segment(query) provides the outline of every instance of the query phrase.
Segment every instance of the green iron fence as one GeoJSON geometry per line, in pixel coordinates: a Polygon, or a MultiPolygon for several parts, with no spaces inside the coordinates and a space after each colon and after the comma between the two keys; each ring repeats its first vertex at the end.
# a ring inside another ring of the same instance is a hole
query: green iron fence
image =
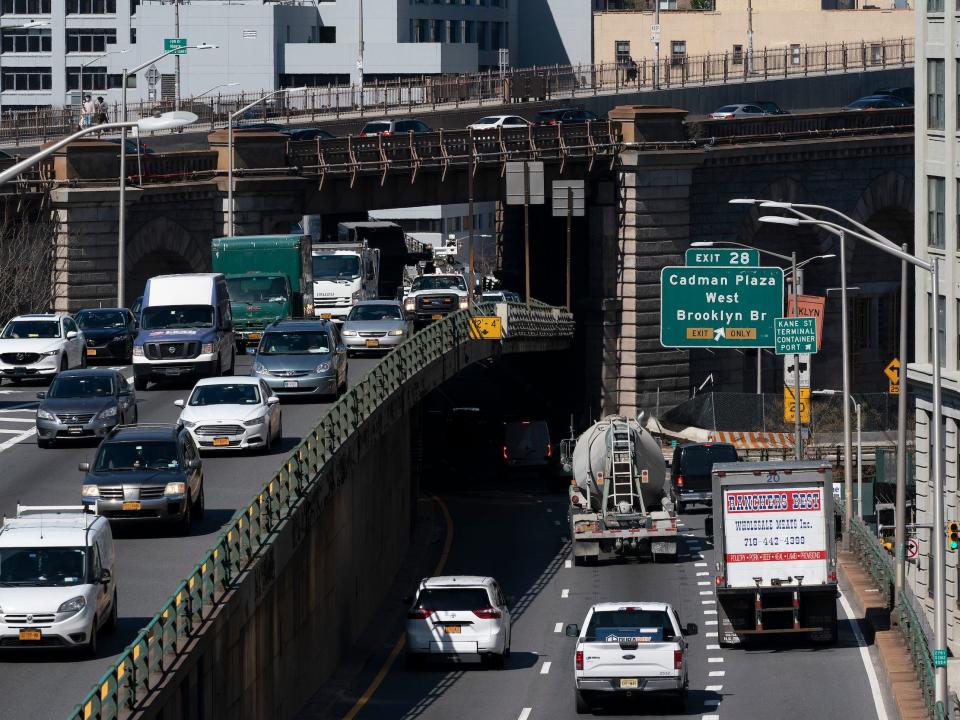
{"type": "MultiPolygon", "coordinates": [[[[289,516],[317,480],[323,468],[356,429],[411,378],[459,346],[470,341],[468,311],[461,311],[434,323],[391,352],[331,407],[246,507],[238,511],[212,547],[174,591],[160,609],[69,715],[69,720],[114,720],[136,707],[138,701],[158,685],[164,675],[182,655],[189,640],[205,620],[210,617],[226,592],[249,566],[276,526],[289,516]]],[[[573,315],[535,301],[532,305],[508,304],[504,339],[570,338],[574,330],[573,315]]],[[[473,314],[495,314],[494,304],[478,304],[473,314]]]]}

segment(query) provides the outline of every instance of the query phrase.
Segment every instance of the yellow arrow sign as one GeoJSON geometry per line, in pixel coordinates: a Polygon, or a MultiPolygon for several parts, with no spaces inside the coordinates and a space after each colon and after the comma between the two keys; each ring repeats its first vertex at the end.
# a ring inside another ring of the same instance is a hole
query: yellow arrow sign
{"type": "Polygon", "coordinates": [[[502,319],[498,316],[477,316],[470,319],[469,333],[471,338],[481,340],[501,340],[503,336],[502,327],[502,319]]]}
{"type": "Polygon", "coordinates": [[[900,380],[900,371],[901,365],[899,359],[895,358],[890,361],[890,363],[885,367],[884,372],[892,384],[899,384],[900,380]]]}

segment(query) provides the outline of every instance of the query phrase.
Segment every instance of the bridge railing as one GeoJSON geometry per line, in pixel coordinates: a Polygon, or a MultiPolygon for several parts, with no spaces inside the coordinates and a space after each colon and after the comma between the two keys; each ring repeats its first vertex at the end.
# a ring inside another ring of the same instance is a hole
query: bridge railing
{"type": "MultiPolygon", "coordinates": [[[[246,507],[238,511],[211,548],[99,680],[83,700],[72,710],[68,720],[112,720],[126,716],[161,680],[179,658],[187,652],[188,642],[209,618],[240,575],[253,563],[260,549],[280,522],[289,516],[317,480],[323,468],[357,428],[408,381],[452,349],[471,341],[468,311],[460,311],[430,325],[390,353],[330,408],[246,507]]],[[[506,306],[505,329],[506,340],[549,337],[568,338],[573,334],[573,317],[568,312],[537,303],[530,306],[512,303],[506,306]]],[[[477,314],[496,314],[497,306],[488,303],[477,305],[477,314]]]]}
{"type": "MultiPolygon", "coordinates": [[[[657,78],[660,87],[671,88],[908,66],[914,61],[914,39],[906,37],[847,43],[822,44],[756,49],[752,54],[727,52],[695,56],[676,56],[633,63],[602,63],[590,65],[555,65],[458,75],[409,77],[357,85],[313,87],[266,103],[247,112],[240,122],[306,123],[419,112],[470,106],[498,105],[524,100],[555,100],[652,89],[657,78]]],[[[18,145],[63,136],[76,128],[82,116],[79,105],[33,110],[4,110],[0,116],[0,145],[18,145]]],[[[199,122],[189,130],[209,130],[226,127],[230,114],[261,96],[262,91],[181,99],[180,108],[198,114],[199,122]]],[[[173,110],[173,101],[137,102],[127,104],[127,117],[141,117],[155,110],[173,110]]],[[[123,108],[116,102],[105,109],[110,122],[123,118],[123,108]]]]}

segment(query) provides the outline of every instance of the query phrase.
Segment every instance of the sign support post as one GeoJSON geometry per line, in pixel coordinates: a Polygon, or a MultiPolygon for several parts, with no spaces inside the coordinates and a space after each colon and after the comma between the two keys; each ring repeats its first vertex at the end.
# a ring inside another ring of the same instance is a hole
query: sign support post
{"type": "MultiPolygon", "coordinates": [[[[794,381],[795,405],[795,457],[799,460],[803,458],[801,416],[800,381],[800,356],[798,352],[794,357],[795,366],[794,381]]],[[[798,290],[799,278],[797,272],[796,251],[791,251],[792,278],[792,289],[794,308],[799,309],[798,298],[798,290]]]]}

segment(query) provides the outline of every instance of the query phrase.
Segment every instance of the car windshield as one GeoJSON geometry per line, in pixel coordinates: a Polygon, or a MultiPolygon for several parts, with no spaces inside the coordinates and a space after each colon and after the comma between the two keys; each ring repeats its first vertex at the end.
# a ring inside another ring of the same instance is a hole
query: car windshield
{"type": "Polygon", "coordinates": [[[393,320],[403,320],[403,314],[399,306],[390,304],[375,304],[371,305],[359,305],[354,307],[351,311],[347,319],[349,321],[370,321],[393,320]]]}
{"type": "Polygon", "coordinates": [[[85,581],[86,553],[84,548],[72,547],[43,547],[41,548],[0,548],[0,586],[5,587],[19,586],[48,587],[57,587],[79,585],[85,581]]]}
{"type": "Polygon", "coordinates": [[[366,124],[361,133],[370,134],[375,134],[390,131],[390,122],[372,122],[366,124]]]}
{"type": "Polygon", "coordinates": [[[680,474],[687,475],[711,475],[713,464],[717,462],[738,462],[738,457],[735,448],[730,445],[701,445],[682,449],[680,468],[680,474]]]}
{"type": "Polygon", "coordinates": [[[214,311],[213,307],[209,305],[179,305],[175,306],[156,306],[144,308],[142,312],[141,327],[146,330],[155,329],[190,328],[212,327],[214,311]]]}
{"type": "Polygon", "coordinates": [[[59,322],[55,321],[41,320],[11,320],[3,330],[2,338],[7,339],[50,338],[60,338],[60,332],[59,322]]]}
{"type": "Polygon", "coordinates": [[[227,285],[231,301],[245,303],[266,302],[283,303],[289,298],[284,276],[262,277],[226,278],[227,285]]]}
{"type": "Polygon", "coordinates": [[[345,280],[360,277],[360,258],[355,255],[313,255],[313,277],[315,281],[330,280],[345,280]]]}
{"type": "Polygon", "coordinates": [[[47,397],[55,399],[96,397],[105,397],[112,396],[114,392],[113,380],[107,375],[65,376],[61,374],[55,377],[47,393],[47,397]]]}
{"type": "Polygon", "coordinates": [[[153,442],[105,442],[100,446],[94,467],[94,472],[106,472],[147,470],[177,472],[180,468],[176,445],[173,441],[155,441],[153,442]]]}
{"type": "Polygon", "coordinates": [[[123,312],[115,311],[82,311],[75,316],[76,322],[81,329],[123,329],[126,325],[126,317],[123,312]]]}
{"type": "Polygon", "coordinates": [[[259,354],[268,355],[293,355],[322,354],[329,353],[331,346],[328,333],[324,331],[292,331],[286,332],[275,331],[266,333],[260,343],[259,354]]]}
{"type": "Polygon", "coordinates": [[[466,285],[464,279],[460,276],[421,276],[414,280],[411,287],[412,292],[427,290],[439,290],[456,289],[466,291],[466,285]]]}
{"type": "Polygon", "coordinates": [[[642,638],[647,642],[654,642],[673,639],[675,636],[673,626],[667,612],[660,610],[652,611],[628,608],[616,610],[598,611],[593,613],[585,634],[585,642],[618,642],[642,638]]]}
{"type": "Polygon", "coordinates": [[[467,611],[487,608],[491,606],[486,590],[482,588],[428,588],[420,591],[415,607],[437,611],[467,611]]]}
{"type": "Polygon", "coordinates": [[[502,118],[498,116],[490,116],[479,119],[476,124],[494,124],[498,123],[502,118]]]}
{"type": "Polygon", "coordinates": [[[254,405],[260,402],[259,392],[256,384],[249,383],[223,384],[199,385],[195,388],[189,400],[189,406],[236,405],[254,405]]]}

